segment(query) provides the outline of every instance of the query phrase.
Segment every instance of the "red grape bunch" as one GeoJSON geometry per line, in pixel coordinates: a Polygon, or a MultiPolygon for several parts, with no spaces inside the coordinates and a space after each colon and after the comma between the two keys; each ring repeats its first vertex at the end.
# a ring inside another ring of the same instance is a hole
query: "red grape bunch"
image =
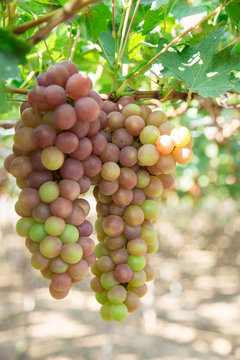
{"type": "Polygon", "coordinates": [[[94,251],[94,242],[90,237],[93,229],[91,223],[85,219],[90,210],[90,204],[82,197],[90,188],[92,179],[100,173],[102,165],[99,155],[106,149],[107,141],[104,135],[99,132],[105,126],[106,114],[101,110],[102,104],[101,97],[93,90],[91,80],[85,75],[79,73],[76,65],[70,61],[64,61],[58,65],[51,66],[46,72],[39,75],[37,79],[38,85],[28,92],[28,102],[21,105],[21,119],[16,125],[14,138],[13,153],[5,159],[5,168],[16,178],[16,182],[21,191],[15,206],[16,213],[21,217],[17,223],[16,230],[19,235],[26,238],[25,244],[32,254],[31,261],[33,268],[40,270],[44,277],[51,280],[49,289],[52,296],[58,299],[64,298],[68,293],[71,286],[80,281],[88,274],[89,266],[93,265],[96,259],[94,251]]]}
{"type": "Polygon", "coordinates": [[[94,276],[89,284],[101,306],[100,314],[105,321],[123,321],[129,313],[135,312],[140,307],[140,298],[148,292],[146,282],[153,280],[154,272],[150,263],[152,254],[156,252],[159,245],[156,231],[153,225],[160,214],[160,201],[165,191],[173,190],[175,179],[173,174],[177,163],[184,165],[191,161],[193,141],[188,129],[182,126],[173,128],[162,111],[158,110],[153,111],[146,105],[137,105],[132,97],[124,96],[115,103],[108,100],[103,101],[97,92],[93,91],[91,81],[86,75],[79,73],[76,65],[70,61],[65,61],[51,67],[37,77],[38,85],[28,93],[28,103],[23,103],[20,109],[21,119],[16,125],[14,138],[13,153],[5,159],[5,169],[16,178],[16,182],[21,191],[15,206],[16,213],[21,217],[16,226],[17,233],[26,238],[25,244],[32,254],[31,262],[33,267],[41,271],[43,276],[51,280],[49,288],[51,295],[57,299],[62,299],[67,295],[71,286],[80,281],[88,274],[89,266],[94,276]],[[90,205],[83,196],[94,185],[93,193],[96,199],[97,218],[95,225],[98,241],[96,246],[90,237],[93,229],[91,224],[86,218],[90,210],[90,205]]]}
{"type": "Polygon", "coordinates": [[[107,113],[106,129],[110,135],[106,149],[100,156],[103,163],[99,180],[94,190],[94,195],[97,202],[96,209],[98,217],[95,226],[99,243],[95,246],[96,262],[90,269],[95,276],[91,281],[91,288],[96,294],[96,299],[102,306],[100,312],[103,319],[109,321],[113,320],[120,321],[124,320],[129,312],[135,312],[140,306],[140,298],[146,294],[147,290],[146,283],[154,278],[154,272],[150,263],[151,259],[150,254],[155,253],[158,248],[157,232],[153,227],[154,222],[160,214],[159,200],[164,192],[173,188],[175,179],[173,173],[177,163],[186,164],[192,159],[192,139],[188,130],[184,127],[172,128],[163,112],[158,110],[152,112],[148,106],[144,105],[138,106],[132,97],[122,97],[116,105],[108,101],[103,103],[103,110],[107,113]]]}

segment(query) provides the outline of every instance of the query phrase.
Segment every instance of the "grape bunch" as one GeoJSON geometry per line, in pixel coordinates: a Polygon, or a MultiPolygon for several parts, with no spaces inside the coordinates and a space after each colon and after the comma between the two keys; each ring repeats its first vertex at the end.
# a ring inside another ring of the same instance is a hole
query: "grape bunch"
{"type": "Polygon", "coordinates": [[[146,282],[151,281],[155,275],[151,263],[151,255],[157,251],[158,247],[157,233],[153,226],[160,213],[159,201],[164,192],[173,188],[175,179],[173,173],[176,167],[176,163],[185,164],[191,160],[193,155],[192,149],[193,141],[187,128],[183,127],[172,128],[165,114],[159,110],[152,112],[148,106],[144,105],[138,106],[132,97],[122,97],[117,104],[107,102],[103,104],[103,108],[107,115],[106,128],[109,138],[106,150],[100,156],[103,163],[98,183],[94,189],[94,195],[97,201],[96,210],[98,216],[95,226],[99,243],[95,246],[96,262],[90,269],[95,276],[91,281],[91,289],[95,292],[96,299],[102,306],[100,312],[103,319],[107,321],[121,321],[125,319],[128,313],[134,313],[140,306],[140,298],[146,294],[147,290],[146,282]]]}
{"type": "Polygon", "coordinates": [[[50,294],[57,299],[62,299],[67,295],[71,286],[80,281],[88,274],[89,267],[93,265],[96,259],[94,251],[94,241],[90,238],[93,228],[90,222],[86,218],[90,210],[90,204],[82,197],[89,189],[94,178],[101,172],[102,164],[99,155],[106,149],[107,141],[104,135],[99,132],[105,126],[106,116],[102,109],[102,99],[92,88],[91,80],[85,75],[79,73],[76,65],[69,61],[64,61],[58,65],[50,67],[46,72],[39,75],[37,79],[38,85],[28,93],[28,102],[21,105],[21,119],[16,125],[14,138],[13,153],[5,159],[5,168],[16,178],[16,182],[21,191],[15,206],[16,213],[21,217],[17,222],[16,230],[19,235],[26,238],[25,245],[32,254],[31,263],[34,268],[39,270],[44,277],[51,280],[49,288],[50,294]]]}
{"type": "Polygon", "coordinates": [[[86,75],[79,73],[76,65],[70,61],[64,61],[53,66],[37,77],[38,85],[29,91],[27,102],[20,105],[21,119],[15,127],[13,153],[5,159],[5,169],[16,178],[16,182],[21,191],[15,206],[16,213],[21,217],[17,223],[16,230],[19,235],[26,238],[25,244],[32,254],[31,261],[33,267],[39,270],[44,277],[51,280],[49,288],[50,294],[57,299],[62,299],[67,295],[71,286],[80,281],[88,274],[89,266],[93,275],[90,285],[98,302],[102,305],[100,311],[102,318],[107,321],[123,321],[129,313],[135,312],[140,307],[140,298],[148,292],[146,282],[153,280],[154,274],[150,256],[157,251],[159,245],[154,224],[160,214],[160,202],[163,194],[174,187],[174,171],[177,163],[184,165],[191,161],[193,141],[188,129],[182,126],[173,128],[162,111],[154,110],[145,105],[138,105],[131,96],[123,96],[115,103],[108,100],[103,101],[97,92],[93,91],[91,81],[86,75]],[[97,218],[95,225],[98,241],[97,245],[90,237],[94,228],[86,218],[90,210],[90,205],[84,197],[92,185],[96,203],[97,218]]]}

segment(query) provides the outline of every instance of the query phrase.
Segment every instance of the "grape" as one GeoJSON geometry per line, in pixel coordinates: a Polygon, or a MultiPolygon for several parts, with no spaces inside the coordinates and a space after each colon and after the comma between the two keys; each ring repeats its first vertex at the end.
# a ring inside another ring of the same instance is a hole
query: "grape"
{"type": "Polygon", "coordinates": [[[100,132],[101,126],[99,118],[98,118],[93,121],[89,123],[89,130],[87,134],[88,137],[90,137],[95,135],[100,132]]]}
{"type": "Polygon", "coordinates": [[[117,304],[119,305],[112,304],[110,310],[110,316],[111,316],[113,320],[118,321],[123,321],[127,316],[128,312],[127,308],[125,304],[117,304]]]}
{"type": "Polygon", "coordinates": [[[128,312],[132,313],[137,311],[139,309],[140,305],[140,301],[137,295],[131,291],[127,291],[127,296],[125,302],[126,307],[127,305],[128,311],[128,312]]]}
{"type": "Polygon", "coordinates": [[[100,159],[96,156],[94,155],[90,155],[87,159],[83,161],[84,173],[84,175],[89,177],[93,177],[97,175],[101,172],[102,163],[100,159]]]}
{"type": "Polygon", "coordinates": [[[130,281],[132,277],[133,273],[133,272],[129,265],[125,264],[120,264],[116,266],[114,273],[116,279],[121,283],[126,283],[130,281]]]}
{"type": "Polygon", "coordinates": [[[135,226],[133,227],[127,224],[125,224],[124,232],[123,233],[125,237],[128,241],[140,237],[141,233],[141,229],[142,229],[140,225],[139,226],[135,226]]]}
{"type": "Polygon", "coordinates": [[[127,295],[127,292],[124,286],[119,285],[115,287],[109,290],[108,289],[107,296],[108,300],[113,304],[119,304],[123,303],[126,299],[127,295]]]}
{"type": "Polygon", "coordinates": [[[148,172],[145,170],[141,169],[139,170],[138,170],[136,174],[137,176],[137,182],[136,187],[139,188],[144,188],[149,184],[150,180],[150,176],[148,172]]]}
{"type": "Polygon", "coordinates": [[[49,207],[47,204],[41,202],[38,206],[33,209],[32,214],[33,218],[38,222],[45,222],[51,215],[49,207]]]}
{"type": "Polygon", "coordinates": [[[167,154],[171,153],[174,148],[174,143],[172,139],[169,135],[162,135],[157,139],[156,144],[158,151],[162,154],[167,154]]]}
{"type": "Polygon", "coordinates": [[[39,243],[47,236],[47,234],[44,227],[44,224],[40,223],[34,223],[29,230],[29,236],[34,242],[39,243]]]}
{"type": "Polygon", "coordinates": [[[93,154],[98,156],[104,152],[107,146],[107,141],[103,134],[99,133],[91,137],[92,147],[93,150],[92,151],[93,154]]]}
{"type": "Polygon", "coordinates": [[[137,149],[136,149],[132,146],[125,146],[125,147],[121,149],[120,153],[119,160],[122,166],[128,167],[132,167],[133,166],[137,163],[138,159],[138,154],[137,149]]]}
{"type": "Polygon", "coordinates": [[[188,143],[186,145],[187,148],[192,148],[194,144],[194,141],[191,135],[190,134],[190,139],[188,143]]]}
{"type": "Polygon", "coordinates": [[[133,191],[130,189],[119,188],[112,196],[112,199],[117,206],[123,207],[128,205],[132,202],[133,196],[133,191]]]}
{"type": "Polygon", "coordinates": [[[82,163],[79,161],[74,159],[68,158],[69,159],[65,160],[61,168],[60,169],[60,174],[62,177],[63,178],[68,180],[79,181],[82,176],[84,171],[82,163]]]}
{"type": "Polygon", "coordinates": [[[107,100],[103,101],[102,105],[102,109],[106,114],[110,114],[109,113],[114,111],[118,111],[118,107],[117,104],[116,104],[111,101],[107,100]]]}
{"type": "Polygon", "coordinates": [[[33,170],[33,166],[32,166],[30,158],[27,156],[22,155],[22,156],[13,157],[13,155],[10,159],[9,164],[6,165],[6,163],[4,164],[7,171],[11,173],[14,177],[19,178],[26,178],[33,170]]]}
{"type": "Polygon", "coordinates": [[[57,197],[50,205],[50,210],[52,214],[53,215],[59,217],[66,218],[71,214],[73,207],[71,201],[68,200],[61,197],[57,197]]]}
{"type": "Polygon", "coordinates": [[[132,144],[133,140],[133,136],[129,134],[126,130],[127,129],[119,129],[115,131],[114,130],[112,137],[112,141],[121,149],[126,146],[128,146],[132,144]]]}
{"type": "Polygon", "coordinates": [[[101,129],[105,127],[107,121],[107,117],[105,112],[101,110],[100,109],[100,113],[98,117],[98,118],[100,122],[101,129]]]}
{"type": "Polygon", "coordinates": [[[107,292],[108,291],[102,291],[104,292],[97,293],[96,292],[95,297],[98,302],[98,303],[103,304],[104,304],[108,301],[107,292]]]}
{"type": "Polygon", "coordinates": [[[90,78],[84,74],[76,73],[69,77],[66,84],[66,89],[67,93],[72,99],[76,100],[80,98],[88,96],[89,93],[91,89],[92,85],[90,78]]]}
{"type": "Polygon", "coordinates": [[[23,189],[29,187],[27,181],[27,179],[18,178],[17,180],[16,178],[16,185],[21,189],[23,189]]]}
{"type": "Polygon", "coordinates": [[[32,152],[31,151],[30,157],[31,163],[34,169],[40,171],[44,171],[46,170],[41,161],[41,158],[42,150],[38,149],[40,150],[36,150],[32,152]]]}
{"type": "Polygon", "coordinates": [[[125,246],[126,242],[126,239],[121,235],[114,237],[106,236],[104,239],[104,243],[108,249],[112,251],[113,250],[120,249],[125,246]]]}
{"type": "Polygon", "coordinates": [[[146,105],[142,104],[144,105],[140,105],[141,111],[141,117],[145,120],[143,121],[147,122],[148,117],[151,113],[151,109],[146,105]]]}
{"type": "Polygon", "coordinates": [[[32,210],[30,209],[25,208],[21,205],[19,201],[18,200],[15,204],[15,212],[21,217],[32,217],[32,210]]]}
{"type": "Polygon", "coordinates": [[[67,104],[64,104],[60,105],[54,110],[53,115],[53,119],[55,126],[59,128],[60,129],[66,130],[72,128],[75,124],[77,120],[77,115],[75,110],[71,105],[67,104]]]}
{"type": "Polygon", "coordinates": [[[105,162],[102,167],[101,174],[102,178],[108,181],[113,181],[117,179],[119,177],[120,173],[120,169],[119,165],[113,162],[105,162]]]}
{"type": "Polygon", "coordinates": [[[80,188],[80,194],[85,194],[90,189],[91,185],[91,179],[90,181],[89,177],[83,176],[82,177],[79,181],[78,184],[79,182],[80,188]]]}
{"type": "Polygon", "coordinates": [[[67,244],[63,245],[60,255],[63,261],[64,261],[69,264],[74,264],[80,261],[82,257],[83,253],[82,249],[80,245],[76,243],[69,243],[71,244],[67,244]]]}
{"type": "Polygon", "coordinates": [[[83,160],[87,159],[92,152],[93,148],[92,143],[87,137],[84,137],[79,140],[78,145],[75,151],[71,153],[71,157],[78,160],[83,160]]]}
{"type": "Polygon", "coordinates": [[[77,116],[78,120],[81,121],[91,122],[95,120],[99,116],[100,112],[99,106],[95,100],[89,97],[83,97],[79,99],[78,99],[75,104],[74,106],[77,116]]]}
{"type": "Polygon", "coordinates": [[[49,67],[47,71],[46,70],[45,78],[47,85],[55,84],[65,87],[65,85],[70,75],[70,74],[66,67],[65,67],[61,65],[54,65],[50,67],[49,67]]]}
{"type": "Polygon", "coordinates": [[[60,274],[53,274],[51,280],[51,284],[52,288],[56,290],[57,291],[63,291],[70,288],[71,284],[71,278],[68,273],[64,273],[60,274]]]}
{"type": "Polygon", "coordinates": [[[100,278],[100,282],[102,287],[107,290],[109,290],[114,287],[118,285],[119,283],[117,279],[115,278],[114,273],[113,271],[108,271],[110,272],[103,273],[100,278]]]}
{"type": "Polygon", "coordinates": [[[146,275],[144,271],[142,269],[141,271],[137,271],[133,272],[133,274],[131,280],[129,281],[129,285],[134,288],[142,286],[146,281],[146,275]]]}
{"type": "Polygon", "coordinates": [[[156,241],[155,242],[149,245],[148,244],[148,248],[147,252],[151,254],[155,253],[155,251],[156,253],[159,247],[159,243],[160,242],[156,241]]]}
{"type": "Polygon", "coordinates": [[[85,260],[81,259],[80,261],[74,264],[71,264],[68,269],[68,272],[70,276],[74,279],[79,280],[81,280],[87,276],[89,267],[88,266],[87,262],[85,260]]]}
{"type": "Polygon", "coordinates": [[[45,238],[41,240],[40,245],[40,250],[41,254],[47,258],[54,258],[60,254],[62,248],[62,244],[60,239],[58,237],[52,236],[46,236],[45,238]]]}
{"type": "Polygon", "coordinates": [[[88,201],[84,199],[78,199],[74,201],[74,205],[75,204],[79,206],[82,208],[85,214],[86,217],[89,214],[90,210],[90,205],[88,201]]]}
{"type": "Polygon", "coordinates": [[[26,208],[31,209],[32,209],[37,206],[40,202],[40,200],[39,195],[37,190],[32,188],[24,188],[20,193],[18,198],[21,205],[26,208]]]}
{"type": "Polygon", "coordinates": [[[146,260],[144,256],[140,256],[130,255],[128,258],[127,263],[131,268],[134,272],[143,270],[146,264],[146,260]]]}
{"type": "Polygon", "coordinates": [[[147,292],[147,285],[144,283],[143,285],[135,287],[135,286],[128,285],[128,290],[129,290],[137,295],[139,299],[140,298],[143,297],[147,292]]]}
{"type": "Polygon", "coordinates": [[[136,104],[128,104],[123,108],[122,113],[123,114],[125,119],[126,119],[131,116],[134,115],[142,116],[141,115],[141,108],[136,104]]]}
{"type": "Polygon", "coordinates": [[[98,190],[98,200],[102,202],[104,204],[109,204],[113,201],[112,200],[111,196],[109,196],[102,194],[100,190],[98,190]]]}
{"type": "Polygon", "coordinates": [[[53,274],[53,272],[49,269],[51,268],[47,268],[43,270],[40,270],[42,276],[47,279],[50,280],[53,274]]]}
{"type": "Polygon", "coordinates": [[[91,89],[89,92],[88,96],[95,100],[97,103],[100,109],[102,109],[103,100],[102,99],[100,95],[95,91],[91,89]]]}
{"type": "Polygon", "coordinates": [[[160,135],[160,132],[157,127],[156,127],[152,125],[147,125],[149,126],[144,127],[142,131],[141,130],[140,135],[139,137],[142,144],[155,144],[160,135]]]}
{"type": "Polygon", "coordinates": [[[117,163],[119,159],[120,154],[120,150],[119,150],[118,146],[112,143],[108,143],[105,151],[100,155],[100,159],[101,159],[103,163],[108,162],[113,162],[117,163]]]}
{"type": "Polygon", "coordinates": [[[100,314],[103,320],[107,321],[111,321],[113,320],[110,314],[110,310],[112,305],[110,302],[107,302],[103,304],[100,310],[100,314]]]}
{"type": "Polygon", "coordinates": [[[41,155],[41,161],[45,168],[49,170],[56,170],[60,168],[63,165],[64,161],[64,155],[62,151],[55,146],[51,146],[43,149],[41,155]]]}
{"type": "Polygon", "coordinates": [[[72,132],[80,139],[86,136],[88,133],[90,125],[90,123],[86,122],[77,121],[73,127],[71,127],[70,131],[72,132]]]}
{"type": "Polygon", "coordinates": [[[63,261],[60,257],[55,257],[57,258],[52,259],[50,265],[50,270],[55,273],[57,274],[61,274],[66,272],[68,270],[68,266],[69,267],[67,263],[63,261]]]}
{"type": "Polygon", "coordinates": [[[113,237],[121,234],[124,228],[124,222],[121,217],[113,215],[108,215],[103,222],[103,229],[106,234],[113,237]]]}
{"type": "Polygon", "coordinates": [[[43,270],[47,268],[48,268],[49,264],[50,264],[50,260],[42,255],[39,250],[37,250],[32,254],[31,261],[32,267],[39,270],[43,270]]]}
{"type": "Polygon", "coordinates": [[[137,226],[141,225],[144,220],[144,213],[142,209],[139,206],[135,205],[129,205],[125,211],[123,217],[126,223],[131,226],[137,226]]]}
{"type": "Polygon", "coordinates": [[[68,154],[74,152],[77,148],[79,143],[78,138],[76,135],[71,132],[67,131],[66,131],[57,135],[55,144],[63,153],[68,154]]]}
{"type": "Polygon", "coordinates": [[[153,200],[145,200],[140,206],[144,213],[144,217],[146,220],[150,220],[150,221],[156,218],[160,215],[160,207],[158,203],[153,200]]]}
{"type": "Polygon", "coordinates": [[[30,187],[34,188],[39,189],[42,184],[53,179],[52,173],[49,171],[33,171],[27,178],[27,185],[30,187]]]}
{"type": "Polygon", "coordinates": [[[149,115],[147,121],[147,125],[152,125],[157,127],[158,128],[159,128],[161,124],[167,121],[167,116],[161,111],[158,110],[154,111],[150,114],[149,115]]]}
{"type": "Polygon", "coordinates": [[[145,268],[144,266],[144,271],[146,275],[146,280],[147,282],[153,280],[154,278],[154,271],[151,265],[150,264],[146,264],[145,268]]]}
{"type": "Polygon", "coordinates": [[[187,145],[189,143],[191,135],[190,134],[189,130],[185,127],[181,126],[182,127],[176,127],[171,131],[170,136],[173,140],[176,147],[183,147],[187,145]]]}
{"type": "Polygon", "coordinates": [[[41,200],[42,201],[46,203],[50,203],[56,199],[59,195],[59,185],[52,181],[48,181],[46,182],[40,186],[39,191],[39,196],[41,200]]]}
{"type": "Polygon", "coordinates": [[[16,158],[17,158],[15,154],[10,154],[5,158],[4,163],[4,167],[6,171],[10,173],[11,172],[10,169],[10,165],[12,161],[16,158]]]}
{"type": "Polygon", "coordinates": [[[66,95],[64,90],[61,86],[53,84],[45,88],[43,92],[43,95],[46,102],[50,107],[56,107],[66,102],[66,95]]]}
{"type": "Polygon", "coordinates": [[[101,129],[100,133],[104,135],[108,143],[110,143],[112,141],[112,137],[111,133],[105,130],[101,129]]]}
{"type": "Polygon", "coordinates": [[[21,119],[22,123],[25,127],[29,127],[36,128],[39,124],[40,126],[41,121],[41,117],[40,113],[39,113],[30,107],[27,107],[21,114],[21,119]]]}
{"type": "Polygon", "coordinates": [[[55,216],[50,216],[46,221],[44,226],[47,233],[52,236],[57,236],[61,234],[64,230],[65,226],[65,223],[63,219],[55,216]]]}
{"type": "Polygon", "coordinates": [[[142,165],[149,166],[155,165],[158,161],[160,157],[160,155],[155,145],[151,144],[146,144],[141,146],[138,152],[138,158],[142,165]]]}
{"type": "Polygon", "coordinates": [[[126,263],[129,255],[127,249],[123,248],[119,249],[117,249],[111,252],[110,256],[115,265],[122,264],[126,263]]]}
{"type": "Polygon", "coordinates": [[[83,251],[83,256],[84,258],[93,254],[95,245],[93,240],[90,238],[85,236],[81,236],[78,241],[78,243],[81,247],[83,251]]]}
{"type": "Polygon", "coordinates": [[[82,208],[79,206],[75,204],[73,204],[72,207],[72,211],[70,215],[66,218],[66,222],[69,224],[76,226],[78,226],[84,222],[85,218],[85,214],[82,208]]]}
{"type": "Polygon", "coordinates": [[[147,226],[142,226],[140,238],[144,240],[147,245],[150,245],[156,242],[157,240],[157,234],[156,230],[151,227],[147,226]]]}
{"type": "Polygon", "coordinates": [[[37,145],[35,141],[34,132],[34,128],[30,127],[21,127],[23,128],[19,128],[15,133],[14,138],[14,142],[17,147],[21,150],[25,152],[30,152],[35,150],[36,148],[37,150],[37,145]]]}
{"type": "Polygon", "coordinates": [[[72,243],[74,243],[78,241],[79,235],[78,229],[74,226],[70,224],[66,224],[64,230],[60,235],[59,237],[61,240],[63,244],[72,243]]]}
{"type": "Polygon", "coordinates": [[[114,203],[111,203],[109,207],[109,211],[111,215],[123,216],[124,212],[126,207],[122,207],[118,206],[114,203]]]}
{"type": "Polygon", "coordinates": [[[130,255],[138,256],[142,256],[146,254],[147,250],[147,246],[145,242],[142,238],[136,238],[129,241],[128,241],[127,245],[127,249],[130,255]]]}
{"type": "Polygon", "coordinates": [[[137,115],[132,115],[127,118],[125,122],[125,127],[128,133],[134,136],[135,136],[139,135],[145,126],[145,123],[143,118],[137,115]]]}
{"type": "Polygon", "coordinates": [[[59,182],[59,187],[60,195],[64,198],[72,201],[73,200],[74,200],[79,196],[80,192],[80,187],[78,183],[76,181],[64,179],[59,182]]]}
{"type": "Polygon", "coordinates": [[[170,174],[162,174],[158,175],[158,177],[161,181],[163,185],[165,191],[166,188],[166,190],[170,190],[174,187],[175,181],[175,179],[172,173],[170,174]]]}
{"type": "Polygon", "coordinates": [[[192,159],[193,157],[193,153],[192,149],[188,148],[175,148],[172,154],[173,157],[176,162],[182,165],[188,164],[192,159]]]}
{"type": "Polygon", "coordinates": [[[108,272],[114,269],[114,265],[110,257],[108,256],[103,256],[98,259],[96,264],[97,264],[98,269],[102,272],[108,272]]]}
{"type": "Polygon", "coordinates": [[[121,111],[122,111],[125,106],[129,104],[135,104],[136,102],[133,97],[129,96],[123,96],[118,99],[117,104],[120,112],[121,111]]]}
{"type": "Polygon", "coordinates": [[[44,111],[48,111],[50,108],[50,106],[46,103],[44,95],[44,90],[47,88],[43,86],[36,86],[36,87],[32,89],[28,92],[27,99],[30,106],[36,111],[40,111],[40,112],[44,111]]]}
{"type": "Polygon", "coordinates": [[[92,283],[96,282],[97,285],[97,281],[98,280],[100,285],[100,279],[98,279],[99,277],[100,277],[102,273],[97,266],[96,262],[91,268],[91,270],[92,274],[96,276],[97,277],[97,280],[92,281],[94,282],[92,283]]]}
{"type": "Polygon", "coordinates": [[[137,188],[134,188],[133,191],[133,199],[131,203],[134,205],[139,205],[143,203],[143,202],[146,198],[145,192],[141,189],[137,188]]]}
{"type": "Polygon", "coordinates": [[[160,179],[155,176],[150,176],[150,181],[147,187],[144,188],[144,191],[147,196],[151,198],[156,198],[161,196],[163,191],[163,185],[160,179]]]}
{"type": "Polygon", "coordinates": [[[64,298],[68,295],[69,291],[69,288],[66,289],[62,291],[56,291],[50,284],[49,289],[50,294],[54,299],[59,300],[64,298]]]}
{"type": "Polygon", "coordinates": [[[125,120],[123,115],[117,111],[113,111],[108,114],[106,118],[106,124],[108,128],[112,131],[114,131],[120,129],[124,127],[125,120]]]}
{"type": "MultiPolygon", "coordinates": [[[[98,217],[105,217],[110,214],[110,211],[108,205],[104,204],[99,201],[98,201],[96,206],[96,210],[98,217]]],[[[115,213],[114,215],[116,215],[115,213]]]]}
{"type": "Polygon", "coordinates": [[[176,164],[175,160],[171,154],[166,154],[168,155],[161,155],[157,163],[152,166],[148,166],[148,169],[150,173],[154,175],[167,174],[172,173],[175,169],[176,168],[176,164]]]}
{"type": "Polygon", "coordinates": [[[84,261],[87,262],[88,266],[90,267],[94,265],[96,261],[96,257],[95,253],[92,254],[84,258],[84,261]]]}
{"type": "Polygon", "coordinates": [[[35,222],[33,218],[29,218],[27,217],[25,218],[20,218],[17,222],[16,227],[16,231],[19,236],[24,237],[29,237],[29,231],[31,227],[35,222]]]}
{"type": "Polygon", "coordinates": [[[161,124],[159,128],[160,134],[163,135],[170,135],[170,134],[172,130],[172,125],[168,122],[164,122],[166,123],[161,124]]]}
{"type": "MultiPolygon", "coordinates": [[[[27,108],[29,108],[29,104],[25,101],[23,101],[20,106],[20,113],[21,115],[23,111],[27,108]]],[[[45,86],[44,84],[43,86],[45,86]]]]}
{"type": "Polygon", "coordinates": [[[42,73],[40,73],[37,77],[37,82],[39,86],[47,86],[45,75],[47,74],[44,72],[42,73]]]}
{"type": "Polygon", "coordinates": [[[137,183],[137,176],[133,170],[129,168],[126,168],[122,167],[120,171],[119,180],[119,185],[123,188],[127,189],[131,189],[135,187],[137,183]]]}
{"type": "Polygon", "coordinates": [[[30,238],[26,238],[25,241],[25,245],[30,252],[33,253],[39,249],[39,245],[30,239],[30,238]]]}
{"type": "Polygon", "coordinates": [[[101,180],[100,179],[99,185],[99,189],[103,195],[110,195],[114,194],[117,190],[119,186],[118,180],[111,181],[101,180]]]}
{"type": "Polygon", "coordinates": [[[11,155],[20,156],[26,154],[21,150],[14,144],[12,148],[13,154],[11,155]]]}
{"type": "Polygon", "coordinates": [[[78,69],[76,64],[73,62],[69,60],[64,60],[66,61],[62,61],[60,64],[60,65],[65,67],[68,71],[70,75],[72,75],[78,73],[78,69]]]}

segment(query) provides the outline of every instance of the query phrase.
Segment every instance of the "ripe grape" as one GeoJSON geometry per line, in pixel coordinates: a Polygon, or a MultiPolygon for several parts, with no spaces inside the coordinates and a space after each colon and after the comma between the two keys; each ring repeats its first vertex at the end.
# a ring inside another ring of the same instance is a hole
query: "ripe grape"
{"type": "Polygon", "coordinates": [[[78,121],[83,121],[90,122],[94,121],[98,117],[100,113],[100,109],[96,101],[93,99],[89,97],[83,97],[79,99],[76,102],[74,107],[77,115],[78,121]]]}
{"type": "Polygon", "coordinates": [[[88,96],[89,93],[91,89],[92,85],[90,78],[84,74],[76,73],[74,74],[68,78],[66,85],[66,90],[69,97],[75,100],[79,99],[80,98],[88,96]]]}
{"type": "Polygon", "coordinates": [[[160,155],[155,145],[151,144],[146,144],[141,146],[138,152],[138,158],[141,164],[147,166],[152,166],[156,164],[160,158],[160,155]]]}

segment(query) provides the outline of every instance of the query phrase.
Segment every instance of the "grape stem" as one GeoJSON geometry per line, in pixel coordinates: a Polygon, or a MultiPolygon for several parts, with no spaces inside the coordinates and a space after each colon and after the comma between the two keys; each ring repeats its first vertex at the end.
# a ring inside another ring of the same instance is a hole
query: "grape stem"
{"type": "Polygon", "coordinates": [[[208,20],[211,17],[217,14],[226,6],[234,0],[232,0],[222,4],[213,11],[208,15],[203,18],[195,24],[187,29],[181,34],[174,39],[168,44],[141,68],[137,71],[129,78],[123,82],[123,83],[117,91],[116,94],[116,98],[120,97],[122,93],[130,82],[137,76],[151,65],[163,54],[171,47],[175,44],[179,42],[183,37],[191,31],[199,26],[204,22],[208,20]]]}

